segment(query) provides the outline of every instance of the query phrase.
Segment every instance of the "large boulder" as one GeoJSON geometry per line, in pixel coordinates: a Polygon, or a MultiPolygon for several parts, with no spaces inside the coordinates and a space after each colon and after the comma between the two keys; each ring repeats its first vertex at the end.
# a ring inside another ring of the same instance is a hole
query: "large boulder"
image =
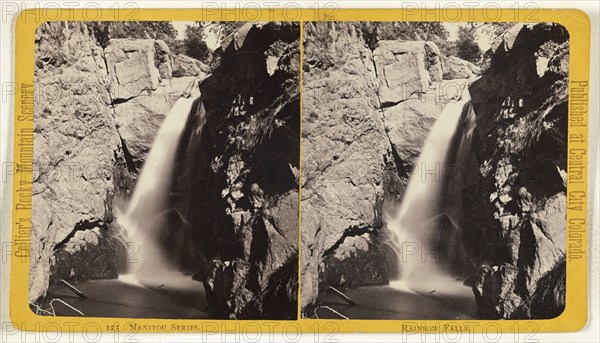
{"type": "Polygon", "coordinates": [[[109,44],[105,49],[105,53],[106,63],[110,77],[109,91],[112,99],[117,102],[124,101],[148,91],[156,90],[163,79],[170,79],[172,74],[172,66],[168,46],[161,40],[146,39],[142,40],[138,39],[111,39],[109,44]]]}
{"type": "Polygon", "coordinates": [[[171,57],[172,61],[172,65],[173,71],[172,73],[173,77],[195,76],[202,78],[209,71],[209,67],[200,61],[185,55],[179,54],[171,57]]]}
{"type": "Polygon", "coordinates": [[[468,61],[463,60],[455,56],[448,56],[442,59],[443,63],[443,78],[447,80],[458,79],[471,79],[479,75],[481,72],[479,67],[468,61]]]}
{"type": "Polygon", "coordinates": [[[554,293],[564,292],[564,275],[559,266],[565,259],[567,142],[569,37],[565,28],[554,23],[522,27],[516,36],[509,30],[507,42],[498,45],[487,72],[470,87],[476,120],[473,148],[479,165],[479,178],[465,195],[465,230],[465,243],[473,248],[474,260],[479,267],[473,287],[480,315],[484,318],[550,318],[560,313],[564,304],[564,295],[554,293]],[[538,60],[546,55],[550,47],[551,52],[544,73],[538,73],[538,60]],[[536,303],[543,303],[544,307],[536,308],[536,303]]]}
{"type": "Polygon", "coordinates": [[[399,41],[386,40],[378,42],[378,46],[373,52],[373,58],[377,74],[379,99],[383,108],[396,104],[405,100],[415,93],[425,93],[432,83],[442,81],[442,69],[439,50],[434,43],[422,41],[399,41]]]}

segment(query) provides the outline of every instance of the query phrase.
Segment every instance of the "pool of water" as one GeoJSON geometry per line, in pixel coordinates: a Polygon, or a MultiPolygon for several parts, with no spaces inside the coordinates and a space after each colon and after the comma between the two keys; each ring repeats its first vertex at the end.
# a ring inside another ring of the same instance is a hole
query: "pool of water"
{"type": "MultiPolygon", "coordinates": [[[[80,298],[63,285],[57,285],[50,289],[43,305],[45,309],[49,308],[49,304],[52,299],[60,299],[89,317],[151,318],[178,319],[195,319],[208,318],[208,312],[205,291],[202,283],[191,279],[191,276],[181,274],[179,275],[169,275],[151,280],[147,279],[140,281],[132,277],[122,276],[118,279],[110,280],[95,280],[85,281],[75,284],[75,287],[88,297],[80,298]]],[[[82,316],[78,312],[58,301],[52,302],[56,316],[82,316]]]]}
{"type": "MultiPolygon", "coordinates": [[[[358,305],[350,305],[330,291],[322,298],[322,302],[316,307],[317,317],[323,319],[340,319],[340,316],[325,307],[329,307],[350,319],[366,319],[439,320],[472,319],[477,318],[477,309],[475,299],[471,287],[463,285],[461,281],[447,280],[446,281],[433,283],[428,286],[407,287],[403,284],[392,284],[388,286],[375,286],[361,287],[343,291],[346,295],[358,305]]],[[[310,317],[312,311],[308,313],[310,317]]]]}

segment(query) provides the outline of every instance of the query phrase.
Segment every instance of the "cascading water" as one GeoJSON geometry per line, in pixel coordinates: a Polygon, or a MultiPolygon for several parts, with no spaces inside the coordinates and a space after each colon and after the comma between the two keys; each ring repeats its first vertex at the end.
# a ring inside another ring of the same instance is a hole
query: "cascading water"
{"type": "MultiPolygon", "coordinates": [[[[470,157],[470,136],[474,122],[461,122],[461,118],[469,118],[471,107],[467,84],[465,83],[460,98],[447,104],[433,126],[424,144],[400,206],[395,217],[387,225],[397,238],[395,242],[398,255],[398,280],[392,282],[391,286],[408,291],[423,290],[440,281],[446,283],[454,280],[456,266],[451,264],[464,263],[464,247],[462,247],[461,212],[459,199],[454,203],[447,200],[448,196],[456,197],[456,193],[450,194],[447,188],[450,181],[445,172],[449,164],[470,157]],[[455,142],[455,137],[460,139],[455,142]]],[[[461,282],[456,285],[463,286],[461,282]]]]}
{"type": "Polygon", "coordinates": [[[124,229],[127,239],[132,247],[129,258],[127,274],[119,276],[122,280],[147,285],[164,284],[164,280],[182,277],[172,253],[165,251],[164,243],[166,234],[170,228],[170,213],[172,212],[170,196],[175,170],[177,150],[195,99],[199,96],[199,92],[196,81],[192,81],[182,96],[175,103],[164,119],[141,171],[126,212],[117,218],[119,223],[124,229]]]}
{"type": "MultiPolygon", "coordinates": [[[[206,118],[201,102],[194,106],[200,92],[195,79],[189,85],[167,114],[159,130],[139,176],[133,193],[125,213],[116,213],[117,221],[123,229],[123,239],[129,242],[128,267],[127,273],[119,275],[118,280],[88,280],[77,284],[78,289],[85,294],[87,298],[73,298],[68,291],[58,289],[52,297],[67,298],[70,304],[87,315],[95,317],[152,318],[184,318],[197,319],[209,317],[206,294],[202,283],[192,279],[191,275],[182,272],[177,259],[180,252],[177,246],[170,246],[169,240],[176,236],[179,241],[185,240],[182,230],[184,221],[173,203],[177,195],[177,187],[183,187],[175,182],[182,172],[180,163],[176,163],[179,158],[178,150],[182,149],[182,138],[189,138],[189,127],[197,130],[192,134],[199,137],[206,118]]],[[[56,312],[72,315],[72,308],[64,308],[56,312]]]]}
{"type": "MultiPolygon", "coordinates": [[[[471,149],[472,136],[475,125],[475,116],[470,103],[466,80],[458,81],[462,83],[454,100],[448,103],[434,124],[425,142],[399,208],[387,224],[395,236],[394,247],[398,255],[398,270],[391,273],[399,276],[397,280],[391,281],[389,286],[369,286],[348,290],[345,294],[359,305],[353,306],[341,304],[335,295],[329,295],[323,303],[351,318],[414,319],[467,319],[476,318],[477,308],[472,289],[463,282],[472,272],[462,238],[462,202],[463,190],[475,181],[469,177],[478,171],[471,149]]],[[[448,84],[445,89],[455,88],[448,84]]]]}

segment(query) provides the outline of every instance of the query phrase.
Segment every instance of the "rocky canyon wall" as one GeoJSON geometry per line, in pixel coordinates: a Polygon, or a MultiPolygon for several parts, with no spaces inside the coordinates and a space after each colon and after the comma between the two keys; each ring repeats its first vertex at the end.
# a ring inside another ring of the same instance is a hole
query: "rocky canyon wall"
{"type": "MultiPolygon", "coordinates": [[[[435,44],[423,41],[380,41],[377,45],[367,44],[360,23],[324,22],[306,24],[304,34],[302,153],[302,185],[300,179],[300,60],[298,23],[245,24],[223,42],[218,65],[209,76],[207,66],[184,55],[173,56],[161,40],[109,39],[92,23],[52,23],[42,24],[36,33],[34,163],[32,246],[29,301],[35,302],[57,281],[116,277],[129,255],[114,219],[129,195],[165,114],[190,81],[201,78],[201,95],[188,121],[178,154],[177,178],[173,182],[173,206],[181,216],[186,243],[179,252],[182,266],[205,284],[211,312],[221,318],[295,318],[297,302],[299,186],[302,194],[301,249],[302,308],[311,305],[328,286],[349,287],[387,283],[397,266],[385,221],[396,211],[409,177],[421,167],[414,165],[429,131],[450,96],[480,71],[477,67],[456,58],[443,56],[435,44]]],[[[510,30],[495,47],[490,67],[470,88],[476,125],[472,138],[476,173],[462,193],[464,241],[477,272],[473,280],[473,289],[482,318],[545,318],[559,315],[564,306],[565,270],[566,155],[569,36],[562,26],[542,24],[510,30]]]]}
{"type": "Polygon", "coordinates": [[[175,207],[189,225],[183,225],[191,234],[195,249],[201,251],[206,260],[205,265],[190,266],[199,270],[194,277],[204,282],[211,312],[221,318],[295,318],[297,313],[298,219],[298,191],[300,142],[299,49],[299,27],[297,23],[248,23],[231,35],[215,53],[220,55],[219,66],[200,85],[201,97],[187,126],[178,159],[181,165],[175,192],[181,195],[177,198],[175,207]]]}
{"type": "Polygon", "coordinates": [[[305,24],[303,84],[302,180],[302,246],[301,253],[302,293],[301,301],[303,308],[315,302],[319,294],[329,286],[350,287],[365,285],[386,284],[391,276],[390,271],[396,270],[396,256],[390,241],[390,233],[385,227],[385,219],[393,215],[402,196],[410,174],[418,167],[414,165],[431,126],[447,102],[465,84],[465,80],[446,80],[451,77],[462,77],[457,68],[444,74],[443,57],[435,43],[422,41],[379,41],[376,45],[369,44],[361,23],[335,23],[320,22],[305,24]]]}
{"type": "Polygon", "coordinates": [[[473,145],[478,165],[477,181],[463,192],[465,207],[464,239],[478,268],[473,287],[481,318],[550,318],[559,315],[564,307],[565,277],[566,194],[568,97],[569,35],[563,26],[550,24],[538,24],[509,31],[495,49],[489,70],[470,87],[476,120],[473,145]]]}
{"type": "Polygon", "coordinates": [[[61,279],[72,280],[103,278],[114,278],[125,263],[128,255],[127,249],[119,238],[119,230],[114,224],[115,215],[133,188],[137,174],[165,115],[190,81],[203,74],[200,63],[191,63],[197,68],[192,68],[188,57],[172,56],[163,41],[149,40],[109,39],[96,23],[70,22],[43,23],[36,32],[35,68],[34,181],[33,186],[32,241],[29,301],[34,302],[44,295],[49,285],[61,279]]]}

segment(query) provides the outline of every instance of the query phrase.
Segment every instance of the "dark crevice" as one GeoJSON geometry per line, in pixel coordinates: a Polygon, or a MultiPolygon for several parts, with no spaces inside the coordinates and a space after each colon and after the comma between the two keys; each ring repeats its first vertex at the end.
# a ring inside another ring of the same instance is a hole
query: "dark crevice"
{"type": "Polygon", "coordinates": [[[380,108],[382,111],[386,108],[392,107],[404,102],[412,98],[413,95],[418,94],[423,94],[425,93],[417,90],[416,90],[409,94],[409,96],[403,99],[393,102],[388,102],[382,103],[380,99],[380,108]]]}
{"type": "MultiPolygon", "coordinates": [[[[380,110],[383,111],[387,108],[393,107],[409,99],[407,97],[406,99],[402,99],[394,102],[381,102],[380,100],[380,110]]],[[[412,94],[411,95],[412,97],[412,94]]],[[[409,97],[410,99],[410,96],[409,97]]]]}
{"type": "Polygon", "coordinates": [[[105,48],[103,46],[102,48],[102,56],[104,63],[106,72],[109,77],[110,75],[108,67],[108,64],[106,56],[105,48]]]}
{"type": "MultiPolygon", "coordinates": [[[[120,98],[112,99],[111,97],[111,105],[114,106],[127,102],[132,99],[136,98],[139,94],[137,94],[127,98],[120,98]]],[[[144,89],[142,89],[140,93],[149,89],[146,88],[144,89]]]]}
{"type": "MultiPolygon", "coordinates": [[[[391,150],[396,168],[397,173],[399,177],[405,180],[408,179],[408,173],[405,168],[404,164],[397,151],[389,136],[386,131],[385,134],[389,141],[391,150]]],[[[392,107],[398,104],[407,100],[419,91],[416,91],[412,93],[405,99],[395,102],[389,102],[383,103],[379,93],[379,88],[376,91],[377,98],[379,105],[379,111],[384,112],[386,108],[392,107]]],[[[371,53],[370,57],[373,67],[375,75],[379,86],[379,74],[376,63],[374,59],[374,49],[367,45],[371,53]]],[[[338,241],[332,249],[336,248],[341,242],[338,241]]],[[[341,240],[345,239],[346,236],[342,236],[341,240]]],[[[399,55],[405,54],[404,52],[400,52],[399,55]]],[[[329,249],[328,251],[325,253],[329,253],[329,249]]]]}
{"type": "Polygon", "coordinates": [[[355,225],[349,227],[345,229],[341,237],[333,245],[333,246],[326,250],[322,255],[323,258],[333,253],[344,241],[346,237],[353,237],[362,235],[365,233],[369,233],[373,231],[373,228],[370,226],[359,226],[355,225]]]}
{"type": "MultiPolygon", "coordinates": [[[[119,79],[119,76],[116,70],[116,65],[117,64],[113,65],[113,70],[115,79],[117,84],[120,85],[121,85],[121,83],[119,79]]],[[[108,68],[107,71],[108,73],[108,68]]]]}
{"type": "Polygon", "coordinates": [[[408,180],[409,176],[407,171],[404,165],[404,162],[399,155],[394,144],[392,142],[390,138],[388,137],[395,166],[396,166],[396,170],[399,177],[404,180],[408,180]]]}
{"type": "Polygon", "coordinates": [[[374,73],[377,80],[377,88],[375,91],[379,105],[379,109],[382,113],[383,112],[383,108],[381,99],[379,93],[379,73],[374,58],[374,51],[376,48],[375,44],[369,44],[369,42],[366,42],[365,46],[368,48],[371,53],[370,55],[370,59],[373,66],[374,73]]]}
{"type": "Polygon", "coordinates": [[[371,55],[370,58],[373,65],[375,75],[378,80],[379,80],[379,73],[377,68],[376,63],[374,60],[374,50],[369,50],[371,51],[371,55]]]}
{"type": "Polygon", "coordinates": [[[54,250],[55,252],[63,248],[66,243],[73,238],[78,231],[83,231],[93,229],[97,227],[104,229],[106,228],[106,224],[100,220],[88,221],[90,220],[82,220],[76,224],[71,232],[61,241],[54,246],[54,250]]]}
{"type": "Polygon", "coordinates": [[[121,136],[119,133],[119,137],[123,151],[123,153],[126,164],[127,169],[131,175],[137,175],[137,169],[133,160],[133,156],[131,154],[128,149],[125,141],[121,136]]]}

